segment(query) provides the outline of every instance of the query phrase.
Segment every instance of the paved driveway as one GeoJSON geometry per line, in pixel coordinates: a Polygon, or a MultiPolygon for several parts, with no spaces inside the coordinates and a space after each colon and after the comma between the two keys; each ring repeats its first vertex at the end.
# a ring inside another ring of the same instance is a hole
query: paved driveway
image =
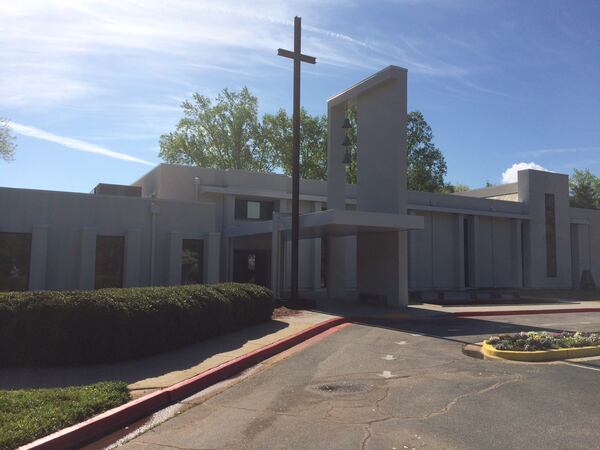
{"type": "Polygon", "coordinates": [[[182,412],[125,444],[128,449],[166,448],[233,448],[380,449],[444,448],[457,449],[503,449],[600,448],[600,366],[596,360],[572,363],[527,364],[475,359],[461,354],[463,343],[478,341],[492,334],[541,328],[548,329],[600,330],[600,313],[456,319],[412,322],[391,321],[349,326],[327,338],[257,372],[209,399],[191,399],[179,407],[182,412]]]}

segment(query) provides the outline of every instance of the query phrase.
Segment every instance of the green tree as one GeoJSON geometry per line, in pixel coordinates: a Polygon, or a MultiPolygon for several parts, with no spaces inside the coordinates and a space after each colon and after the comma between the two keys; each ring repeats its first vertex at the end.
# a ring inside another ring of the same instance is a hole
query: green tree
{"type": "MultiPolygon", "coordinates": [[[[270,172],[279,167],[286,174],[291,175],[292,135],[292,118],[283,108],[274,114],[265,114],[259,123],[257,111],[258,99],[245,87],[239,92],[224,89],[214,101],[196,92],[191,101],[185,100],[182,105],[184,116],[179,122],[175,131],[161,136],[160,141],[160,156],[169,163],[191,164],[222,169],[239,169],[270,172]]],[[[441,192],[453,192],[456,188],[444,183],[447,167],[443,154],[433,143],[433,132],[419,110],[408,113],[407,133],[408,155],[408,188],[413,190],[441,192]]],[[[313,116],[301,109],[301,178],[323,180],[327,177],[327,116],[313,116]]],[[[359,127],[356,109],[350,108],[348,114],[352,127],[348,132],[352,144],[349,148],[351,158],[347,168],[347,181],[355,184],[357,180],[357,138],[359,127]]]]}
{"type": "Polygon", "coordinates": [[[464,184],[458,183],[454,185],[449,183],[444,186],[439,192],[452,194],[453,193],[469,191],[470,190],[469,186],[464,184]]]}
{"type": "Polygon", "coordinates": [[[15,139],[11,132],[9,125],[8,120],[0,118],[0,159],[6,161],[10,161],[14,159],[14,154],[16,149],[16,145],[14,142],[15,139]]]}
{"type": "Polygon", "coordinates": [[[184,116],[179,122],[175,131],[160,136],[160,157],[170,163],[190,164],[221,169],[238,169],[268,172],[273,170],[272,154],[263,151],[260,144],[260,129],[257,118],[258,103],[257,98],[245,87],[239,92],[224,89],[214,101],[195,92],[191,101],[187,100],[182,103],[184,116]]]}
{"type": "Polygon", "coordinates": [[[583,208],[600,208],[600,179],[591,173],[589,169],[586,169],[582,171],[575,169],[573,173],[569,178],[569,183],[572,206],[583,208]]]}
{"type": "Polygon", "coordinates": [[[447,166],[443,154],[433,143],[433,134],[431,128],[420,111],[413,111],[408,114],[407,127],[407,145],[408,149],[407,162],[408,189],[419,191],[438,192],[444,191],[445,187],[444,178],[447,171],[447,166]]]}
{"type": "MultiPolygon", "coordinates": [[[[325,180],[327,175],[327,116],[313,116],[309,114],[302,108],[300,116],[301,121],[300,164],[300,178],[306,179],[325,180]]],[[[286,175],[292,175],[292,161],[293,129],[292,118],[285,110],[281,109],[275,114],[265,114],[262,119],[259,146],[265,154],[273,155],[274,160],[276,165],[281,168],[286,175]]]]}

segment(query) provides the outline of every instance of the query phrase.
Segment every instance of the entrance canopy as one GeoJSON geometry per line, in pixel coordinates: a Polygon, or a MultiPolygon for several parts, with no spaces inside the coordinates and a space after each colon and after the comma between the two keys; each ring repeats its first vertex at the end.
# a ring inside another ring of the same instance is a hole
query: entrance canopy
{"type": "MultiPolygon", "coordinates": [[[[413,229],[424,229],[423,217],[414,215],[394,214],[347,210],[335,210],[328,210],[300,215],[300,238],[314,238],[326,235],[335,236],[351,236],[381,232],[398,231],[413,229]]],[[[268,235],[276,231],[281,231],[284,238],[289,239],[291,235],[291,216],[278,214],[270,221],[247,223],[231,227],[227,231],[227,237],[235,237],[268,235]]]]}

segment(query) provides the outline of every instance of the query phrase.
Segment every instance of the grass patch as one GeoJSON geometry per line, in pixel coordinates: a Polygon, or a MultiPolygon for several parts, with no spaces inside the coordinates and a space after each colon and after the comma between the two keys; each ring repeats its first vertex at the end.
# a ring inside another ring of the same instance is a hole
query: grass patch
{"type": "Polygon", "coordinates": [[[35,389],[0,391],[0,450],[13,449],[64,428],[78,423],[102,412],[125,403],[131,398],[125,382],[101,382],[96,384],[76,387],[45,389],[35,389]]]}
{"type": "Polygon", "coordinates": [[[515,334],[505,334],[492,337],[485,342],[498,350],[519,351],[536,351],[567,348],[573,348],[591,346],[600,346],[600,334],[596,333],[575,332],[565,331],[559,333],[541,332],[535,332],[532,331],[515,334]]]}

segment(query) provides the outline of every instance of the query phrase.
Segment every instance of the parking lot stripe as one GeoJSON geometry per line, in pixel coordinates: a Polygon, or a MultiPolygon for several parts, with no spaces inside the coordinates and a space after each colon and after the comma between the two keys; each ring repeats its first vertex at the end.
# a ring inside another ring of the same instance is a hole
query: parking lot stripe
{"type": "Polygon", "coordinates": [[[565,361],[563,361],[563,364],[579,368],[591,370],[600,372],[600,368],[587,366],[588,365],[582,365],[577,363],[565,361]]]}

